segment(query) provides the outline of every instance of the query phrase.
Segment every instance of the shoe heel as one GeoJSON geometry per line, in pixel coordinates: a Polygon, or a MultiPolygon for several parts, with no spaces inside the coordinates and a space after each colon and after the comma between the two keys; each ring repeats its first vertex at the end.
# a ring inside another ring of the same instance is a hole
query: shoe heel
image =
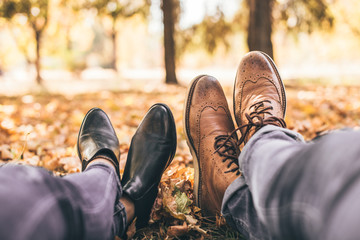
{"type": "Polygon", "coordinates": [[[158,193],[158,187],[157,185],[147,193],[142,199],[135,201],[135,214],[137,218],[136,221],[136,228],[137,230],[146,226],[147,226],[150,218],[150,214],[154,203],[158,193]]]}

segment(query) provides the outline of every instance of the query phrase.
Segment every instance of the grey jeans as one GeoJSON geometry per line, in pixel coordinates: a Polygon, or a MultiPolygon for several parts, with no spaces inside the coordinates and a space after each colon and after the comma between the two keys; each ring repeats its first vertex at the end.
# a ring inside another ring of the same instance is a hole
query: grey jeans
{"type": "Polygon", "coordinates": [[[118,177],[114,169],[106,164],[97,163],[90,166],[82,173],[72,174],[62,178],[53,176],[44,169],[36,167],[8,164],[0,166],[0,240],[24,240],[34,239],[38,240],[45,239],[59,240],[66,239],[114,239],[115,235],[121,235],[125,229],[126,223],[126,213],[124,207],[119,201],[122,191],[118,177]]]}
{"type": "Polygon", "coordinates": [[[309,143],[305,143],[301,135],[295,132],[273,126],[265,126],[256,133],[245,146],[239,158],[239,162],[243,174],[230,185],[226,191],[223,201],[222,212],[228,223],[238,230],[246,239],[318,239],[351,240],[360,239],[360,132],[352,131],[340,132],[329,134],[309,143]]]}

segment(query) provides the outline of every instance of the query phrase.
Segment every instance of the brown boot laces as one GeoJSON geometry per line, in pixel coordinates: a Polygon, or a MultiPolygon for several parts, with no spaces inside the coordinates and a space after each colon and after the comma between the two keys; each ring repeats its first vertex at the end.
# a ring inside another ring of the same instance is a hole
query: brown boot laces
{"type": "MultiPolygon", "coordinates": [[[[223,140],[221,144],[217,147],[215,152],[219,152],[219,151],[222,147],[227,145],[227,142],[233,142],[234,137],[233,137],[236,132],[241,130],[242,128],[246,128],[244,134],[242,134],[241,138],[236,143],[236,148],[238,149],[240,145],[244,142],[251,129],[251,128],[255,127],[255,132],[259,130],[262,127],[266,125],[273,125],[281,127],[286,128],[286,124],[284,120],[284,119],[273,116],[267,117],[269,118],[264,119],[260,114],[267,114],[272,115],[272,113],[268,111],[273,109],[272,105],[268,107],[264,107],[265,102],[271,103],[272,102],[268,100],[264,100],[259,102],[258,102],[250,106],[250,109],[254,107],[254,111],[249,114],[246,113],[245,116],[247,118],[248,122],[247,124],[244,124],[240,126],[234,130],[223,140]],[[258,121],[254,122],[255,119],[259,120],[258,121]]],[[[238,151],[240,155],[240,150],[238,150],[238,151]]]]}
{"type": "Polygon", "coordinates": [[[233,168],[226,171],[223,173],[236,172],[236,175],[240,175],[239,167],[238,162],[238,157],[240,153],[240,151],[237,145],[237,140],[231,135],[220,135],[215,137],[214,148],[217,150],[213,153],[217,152],[220,156],[224,157],[222,161],[223,162],[229,161],[227,168],[230,168],[234,163],[235,165],[233,168]]]}

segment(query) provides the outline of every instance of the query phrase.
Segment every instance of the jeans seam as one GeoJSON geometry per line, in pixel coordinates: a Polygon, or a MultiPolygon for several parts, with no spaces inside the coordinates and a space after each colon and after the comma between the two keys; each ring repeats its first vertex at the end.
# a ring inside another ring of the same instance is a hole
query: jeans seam
{"type": "MultiPolygon", "coordinates": [[[[127,216],[126,212],[125,207],[120,201],[118,201],[115,207],[116,208],[116,212],[115,210],[113,216],[115,219],[116,217],[119,218],[121,217],[121,221],[122,225],[123,226],[115,226],[115,229],[118,229],[118,233],[116,235],[122,238],[126,232],[127,220],[127,216]]],[[[117,221],[114,222],[117,223],[117,221]]],[[[120,225],[120,223],[118,224],[120,225]]]]}

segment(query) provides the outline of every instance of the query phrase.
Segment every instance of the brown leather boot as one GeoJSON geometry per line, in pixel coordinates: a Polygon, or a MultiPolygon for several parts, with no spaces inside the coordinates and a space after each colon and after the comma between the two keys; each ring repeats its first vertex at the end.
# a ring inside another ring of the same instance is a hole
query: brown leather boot
{"type": "Polygon", "coordinates": [[[239,150],[237,146],[237,137],[233,137],[234,126],[225,96],[220,83],[214,78],[210,76],[199,76],[193,80],[188,90],[187,96],[185,100],[184,115],[184,129],[188,145],[194,160],[195,175],[194,184],[194,193],[196,205],[200,207],[204,215],[210,217],[220,214],[222,200],[226,189],[233,180],[239,176],[238,160],[239,150]]]}
{"type": "Polygon", "coordinates": [[[257,51],[248,53],[244,56],[238,68],[234,86],[234,93],[233,98],[235,119],[242,134],[239,144],[243,142],[246,143],[255,132],[265,125],[273,125],[285,128],[286,124],[283,119],[285,115],[286,107],[286,99],[284,86],[281,79],[274,62],[272,60],[267,54],[257,51]]]}

